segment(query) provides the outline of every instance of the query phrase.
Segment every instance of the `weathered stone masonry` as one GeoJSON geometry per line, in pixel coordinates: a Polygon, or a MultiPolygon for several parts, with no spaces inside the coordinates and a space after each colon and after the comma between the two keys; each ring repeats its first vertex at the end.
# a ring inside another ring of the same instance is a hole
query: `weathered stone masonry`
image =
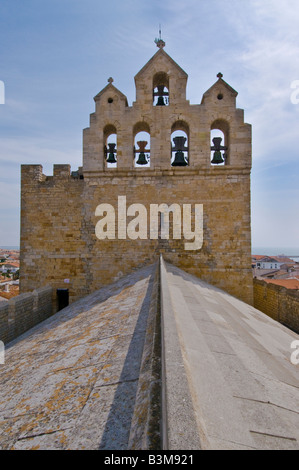
{"type": "Polygon", "coordinates": [[[243,110],[236,108],[236,93],[220,76],[215,84],[204,94],[200,105],[191,105],[186,98],[187,75],[161,48],[135,77],[136,101],[129,107],[126,98],[109,80],[109,84],[95,97],[96,109],[90,117],[90,127],[83,131],[83,166],[76,174],[70,172],[70,165],[54,165],[53,176],[44,176],[41,165],[23,165],[21,191],[21,291],[26,292],[40,286],[51,285],[55,294],[56,288],[69,287],[71,302],[129,273],[143,265],[153,263],[162,252],[164,259],[247,302],[252,303],[250,202],[251,144],[251,125],[244,123],[243,110]],[[119,239],[111,240],[99,240],[94,233],[98,219],[95,215],[96,206],[106,202],[117,208],[118,196],[126,196],[128,206],[135,203],[143,204],[149,210],[150,204],[203,204],[203,247],[196,251],[186,251],[184,247],[185,239],[174,240],[170,234],[170,240],[143,240],[119,239]],[[183,167],[171,166],[171,139],[174,131],[180,131],[187,137],[188,165],[183,167]],[[225,165],[211,165],[211,129],[220,129],[225,137],[226,155],[225,165]],[[139,132],[147,132],[150,136],[147,147],[150,151],[150,166],[136,166],[134,162],[134,139],[139,132]],[[117,164],[111,167],[107,164],[105,148],[111,134],[117,136],[116,148],[117,164]],[[153,105],[153,90],[162,84],[168,91],[169,104],[164,106],[153,105]],[[71,280],[68,285],[63,284],[65,279],[71,280]]]}
{"type": "Polygon", "coordinates": [[[268,283],[262,280],[254,279],[253,283],[254,289],[254,307],[263,312],[275,320],[283,324],[298,333],[299,333],[299,291],[297,290],[288,289],[285,287],[277,285],[273,283],[268,283]]]}
{"type": "Polygon", "coordinates": [[[33,291],[33,292],[22,294],[11,299],[7,302],[1,302],[0,307],[0,339],[5,345],[44,320],[48,318],[53,314],[52,301],[52,288],[47,286],[33,291]]]}

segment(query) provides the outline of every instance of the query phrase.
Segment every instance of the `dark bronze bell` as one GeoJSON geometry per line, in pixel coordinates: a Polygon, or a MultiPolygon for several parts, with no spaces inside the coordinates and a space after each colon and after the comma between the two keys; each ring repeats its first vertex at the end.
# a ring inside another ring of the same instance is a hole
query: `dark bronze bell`
{"type": "Polygon", "coordinates": [[[173,162],[172,165],[173,166],[187,166],[188,164],[185,159],[184,154],[183,152],[179,150],[179,151],[175,153],[175,157],[173,162]]]}
{"type": "Polygon", "coordinates": [[[222,157],[221,150],[227,150],[227,147],[221,145],[222,138],[220,137],[214,137],[213,140],[214,146],[211,147],[211,150],[215,150],[214,151],[213,159],[211,161],[212,164],[221,164],[225,162],[224,158],[222,157]]]}
{"type": "Polygon", "coordinates": [[[109,150],[107,150],[108,155],[107,162],[108,163],[116,163],[117,161],[115,157],[116,149],[115,150],[116,144],[114,143],[110,143],[108,144],[109,150]]]}
{"type": "Polygon", "coordinates": [[[136,164],[141,165],[146,165],[148,162],[144,153],[145,152],[141,152],[139,155],[138,160],[137,159],[136,164]]]}
{"type": "Polygon", "coordinates": [[[219,164],[224,163],[224,159],[223,159],[220,151],[215,151],[213,157],[213,159],[211,161],[212,164],[219,164]]]}
{"type": "Polygon", "coordinates": [[[136,164],[140,165],[144,165],[148,164],[148,161],[145,155],[146,148],[145,150],[145,148],[147,144],[147,141],[138,141],[137,143],[139,147],[139,155],[138,159],[136,162],[136,164]]]}
{"type": "Polygon", "coordinates": [[[166,104],[164,97],[168,97],[169,95],[168,91],[164,91],[164,85],[158,85],[157,87],[158,91],[154,93],[154,97],[157,96],[158,98],[156,105],[157,106],[165,106],[166,104]]]}
{"type": "Polygon", "coordinates": [[[159,96],[158,99],[156,106],[165,106],[165,104],[163,96],[159,96]]]}
{"type": "Polygon", "coordinates": [[[172,166],[187,166],[188,164],[186,160],[184,155],[183,150],[187,151],[188,149],[189,148],[185,147],[186,138],[181,136],[180,136],[173,138],[173,140],[175,145],[172,149],[172,151],[176,151],[174,161],[173,160],[172,166]]]}

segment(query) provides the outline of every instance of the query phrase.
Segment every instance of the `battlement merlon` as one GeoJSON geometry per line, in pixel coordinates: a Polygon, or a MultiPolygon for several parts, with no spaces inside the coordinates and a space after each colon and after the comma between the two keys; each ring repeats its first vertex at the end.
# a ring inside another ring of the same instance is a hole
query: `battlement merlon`
{"type": "Polygon", "coordinates": [[[26,183],[39,182],[43,181],[45,179],[45,175],[43,173],[43,166],[39,164],[22,164],[21,167],[21,179],[22,183],[26,183]]]}
{"type": "Polygon", "coordinates": [[[53,164],[53,176],[48,176],[43,173],[43,166],[39,164],[31,164],[27,165],[21,165],[21,179],[22,185],[28,184],[39,183],[49,181],[54,179],[59,181],[62,180],[72,180],[83,179],[83,174],[82,167],[80,167],[75,171],[71,171],[71,164],[53,164]]]}
{"type": "Polygon", "coordinates": [[[69,164],[54,164],[53,167],[53,176],[57,178],[69,178],[71,175],[71,165],[69,164]]]}

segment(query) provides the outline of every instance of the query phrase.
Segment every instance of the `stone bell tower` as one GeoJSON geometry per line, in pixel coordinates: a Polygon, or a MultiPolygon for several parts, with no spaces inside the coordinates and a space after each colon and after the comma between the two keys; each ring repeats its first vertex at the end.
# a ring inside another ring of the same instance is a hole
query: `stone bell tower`
{"type": "Polygon", "coordinates": [[[216,82],[204,93],[200,104],[190,104],[186,97],[187,74],[164,50],[165,43],[160,38],[157,42],[158,51],[135,76],[136,99],[130,107],[126,97],[114,84],[114,80],[109,78],[107,86],[95,96],[95,112],[90,115],[90,126],[83,131],[83,166],[71,174],[69,165],[54,165],[54,176],[44,176],[40,165],[22,165],[21,263],[21,290],[25,291],[50,283],[55,288],[63,287],[65,277],[69,280],[70,299],[76,299],[105,285],[141,266],[154,262],[162,252],[164,259],[251,304],[252,302],[250,204],[251,142],[251,125],[244,123],[244,111],[236,107],[237,92],[223,80],[222,74],[218,74],[216,82]],[[196,206],[201,207],[201,221],[202,243],[193,250],[186,250],[183,208],[190,208],[190,229],[196,227],[196,206]],[[163,218],[167,215],[169,223],[169,237],[163,237],[158,229],[157,236],[152,236],[152,207],[158,208],[159,215],[163,218]],[[111,207],[115,209],[106,225],[106,236],[98,237],[96,228],[111,207]],[[128,237],[130,222],[134,229],[128,237]],[[168,209],[161,215],[161,205],[168,209]],[[143,219],[135,219],[142,211],[143,219]]]}

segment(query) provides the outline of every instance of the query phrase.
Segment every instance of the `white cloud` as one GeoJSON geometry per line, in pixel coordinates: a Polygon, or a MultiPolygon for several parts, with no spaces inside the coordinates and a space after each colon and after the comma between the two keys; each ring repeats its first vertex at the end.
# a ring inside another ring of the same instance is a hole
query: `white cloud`
{"type": "Polygon", "coordinates": [[[230,5],[242,4],[243,14],[240,5],[233,12],[230,8],[227,20],[235,32],[240,43],[239,48],[234,54],[235,69],[239,84],[239,102],[246,104],[246,120],[253,125],[253,157],[267,161],[271,164],[283,156],[284,160],[289,160],[291,165],[298,160],[297,145],[297,139],[299,119],[299,108],[291,104],[291,82],[299,77],[298,59],[299,55],[299,41],[298,31],[299,15],[298,2],[293,0],[280,1],[272,0],[257,1],[253,0],[246,2],[231,2],[230,5]]]}

